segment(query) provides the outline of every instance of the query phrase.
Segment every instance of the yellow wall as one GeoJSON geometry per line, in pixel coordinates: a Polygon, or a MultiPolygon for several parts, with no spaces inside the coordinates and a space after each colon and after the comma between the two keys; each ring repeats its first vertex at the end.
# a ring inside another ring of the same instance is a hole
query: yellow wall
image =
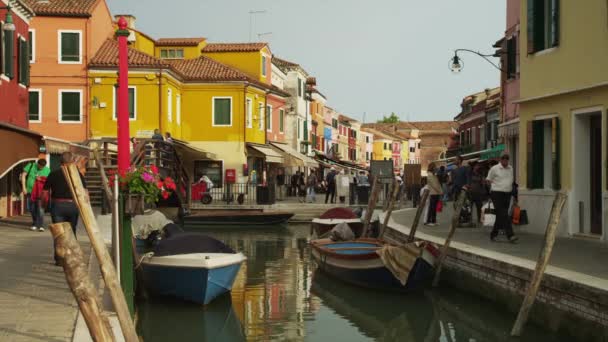
{"type": "Polygon", "coordinates": [[[150,55],[154,55],[155,41],[144,35],[143,35],[139,32],[134,31],[136,36],[136,38],[135,42],[130,45],[130,47],[150,55]]]}
{"type": "Polygon", "coordinates": [[[388,160],[392,158],[392,141],[390,140],[380,139],[378,140],[374,140],[373,147],[373,160],[384,160],[388,160]],[[384,144],[386,143],[387,145],[387,149],[384,149],[384,144]]]}
{"type": "Polygon", "coordinates": [[[593,85],[604,82],[608,79],[608,28],[606,19],[607,5],[606,0],[587,0],[583,7],[578,1],[560,1],[560,44],[556,48],[538,52],[533,55],[527,55],[527,1],[521,0],[521,38],[519,42],[522,53],[520,61],[521,93],[520,97],[525,99],[593,85]]]}
{"type": "Polygon", "coordinates": [[[201,56],[201,50],[204,45],[204,42],[202,42],[196,46],[158,46],[154,47],[153,54],[156,58],[161,58],[160,53],[162,49],[184,49],[184,59],[192,59],[197,58],[201,56]]]}
{"type": "Polygon", "coordinates": [[[271,70],[270,63],[270,52],[266,46],[265,48],[260,51],[250,52],[233,52],[211,53],[207,53],[203,52],[204,55],[219,62],[233,67],[264,83],[270,83],[271,70]],[[266,77],[262,76],[262,54],[267,55],[267,70],[266,77]]]}
{"type": "Polygon", "coordinates": [[[401,150],[402,164],[406,164],[409,160],[409,141],[407,140],[403,140],[401,143],[401,150]]]}

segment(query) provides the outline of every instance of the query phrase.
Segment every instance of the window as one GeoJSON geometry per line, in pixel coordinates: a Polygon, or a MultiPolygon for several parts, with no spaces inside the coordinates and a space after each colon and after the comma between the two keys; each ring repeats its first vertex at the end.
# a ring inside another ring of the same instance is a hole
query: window
{"type": "Polygon", "coordinates": [[[19,51],[18,60],[18,81],[21,85],[25,85],[25,86],[29,85],[29,64],[30,58],[28,44],[26,40],[22,36],[18,41],[18,53],[19,51]]]}
{"type": "MultiPolygon", "coordinates": [[[[134,86],[129,86],[128,92],[129,104],[128,111],[129,109],[129,119],[131,120],[135,120],[136,118],[136,87],[134,86]]],[[[114,105],[114,111],[113,118],[117,120],[118,106],[118,87],[114,87],[114,95],[113,99],[114,105]]]]}
{"type": "Polygon", "coordinates": [[[246,124],[248,128],[252,128],[252,117],[253,113],[252,108],[252,100],[248,98],[246,100],[246,107],[247,113],[246,124]]]}
{"type": "Polygon", "coordinates": [[[266,71],[267,65],[266,67],[267,61],[267,60],[266,56],[262,56],[262,76],[266,76],[267,70],[266,71]]]}
{"type": "Polygon", "coordinates": [[[178,125],[182,124],[181,123],[181,96],[182,95],[178,94],[176,96],[176,120],[178,125]]]}
{"type": "Polygon", "coordinates": [[[338,128],[338,120],[336,119],[332,119],[332,127],[334,128],[338,128]]]}
{"type": "Polygon", "coordinates": [[[66,64],[80,64],[82,60],[81,52],[82,50],[81,31],[63,31],[59,30],[59,63],[66,64]]]}
{"type": "Polygon", "coordinates": [[[258,129],[262,131],[264,128],[264,119],[265,115],[264,104],[265,103],[259,102],[258,107],[258,129]]]}
{"type": "Polygon", "coordinates": [[[299,77],[298,80],[298,96],[301,97],[303,96],[302,87],[302,81],[299,77]]]}
{"type": "Polygon", "coordinates": [[[279,111],[279,130],[282,134],[284,131],[284,111],[285,110],[281,109],[279,111]]]}
{"type": "Polygon", "coordinates": [[[507,47],[506,64],[506,74],[508,79],[516,78],[517,70],[517,36],[513,36],[507,40],[506,47],[507,47]]]}
{"type": "Polygon", "coordinates": [[[59,121],[62,123],[81,123],[82,121],[81,113],[82,103],[82,90],[59,90],[59,121]]]}
{"type": "Polygon", "coordinates": [[[266,118],[265,116],[266,124],[266,129],[267,131],[271,131],[272,129],[272,106],[268,105],[266,107],[266,118]]]}
{"type": "Polygon", "coordinates": [[[559,45],[559,0],[527,0],[527,43],[528,53],[530,54],[550,48],[555,47],[559,45]]]}
{"type": "Polygon", "coordinates": [[[173,110],[172,101],[172,89],[167,89],[167,108],[168,122],[170,122],[170,124],[173,120],[173,113],[172,108],[173,110]]]}
{"type": "Polygon", "coordinates": [[[2,50],[3,54],[2,73],[7,77],[11,79],[14,77],[14,62],[13,58],[14,54],[14,31],[6,31],[2,29],[2,44],[3,42],[2,50]]]}
{"type": "Polygon", "coordinates": [[[413,146],[410,147],[410,152],[413,153],[415,153],[415,147],[413,146]]]}
{"type": "Polygon", "coordinates": [[[384,143],[384,145],[383,149],[386,150],[387,150],[387,143],[384,143]]]}
{"type": "Polygon", "coordinates": [[[366,136],[365,138],[365,142],[368,143],[370,142],[370,140],[369,136],[366,136]]]}
{"type": "Polygon", "coordinates": [[[41,115],[42,93],[40,89],[29,89],[29,99],[28,118],[30,122],[41,122],[41,115]]]}
{"type": "Polygon", "coordinates": [[[232,97],[214,97],[213,100],[213,109],[212,107],[213,115],[213,126],[232,126],[232,97]]]}
{"type": "Polygon", "coordinates": [[[370,159],[370,153],[368,152],[366,152],[366,161],[369,161],[370,159]]]}
{"type": "Polygon", "coordinates": [[[35,46],[36,42],[35,40],[36,36],[35,34],[35,30],[29,30],[28,39],[28,47],[30,59],[30,63],[35,63],[36,58],[35,51],[35,46]]]}
{"type": "Polygon", "coordinates": [[[417,143],[417,149],[420,149],[421,148],[421,144],[419,143],[417,143]]]}
{"type": "Polygon", "coordinates": [[[561,185],[560,170],[559,166],[560,162],[560,127],[558,118],[550,118],[552,119],[529,121],[527,127],[527,189],[552,189],[557,190],[561,189],[561,185]]]}
{"type": "Polygon", "coordinates": [[[301,119],[299,117],[297,120],[297,139],[301,139],[301,128],[300,130],[301,122],[300,124],[301,119]]]}
{"type": "Polygon", "coordinates": [[[160,57],[163,59],[183,59],[184,57],[184,49],[161,49],[160,53],[160,57]]]}

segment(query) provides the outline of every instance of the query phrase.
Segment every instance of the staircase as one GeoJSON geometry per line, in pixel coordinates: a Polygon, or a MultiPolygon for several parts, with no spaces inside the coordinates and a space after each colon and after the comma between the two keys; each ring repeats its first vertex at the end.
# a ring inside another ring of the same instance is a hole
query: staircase
{"type": "Polygon", "coordinates": [[[87,189],[89,193],[90,202],[93,207],[101,208],[104,200],[104,193],[103,193],[101,177],[100,173],[100,169],[97,167],[88,166],[87,169],[85,178],[87,189]]]}

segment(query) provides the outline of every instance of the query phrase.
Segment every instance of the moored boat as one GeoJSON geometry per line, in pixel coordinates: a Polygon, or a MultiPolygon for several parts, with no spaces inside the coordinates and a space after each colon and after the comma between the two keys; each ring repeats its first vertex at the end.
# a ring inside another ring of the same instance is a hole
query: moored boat
{"type": "Polygon", "coordinates": [[[434,256],[429,248],[412,243],[403,246],[402,254],[407,256],[401,260],[391,259],[388,253],[383,253],[382,248],[392,248],[380,239],[362,238],[351,241],[336,242],[328,239],[311,240],[312,254],[320,270],[331,276],[352,284],[364,287],[383,290],[406,291],[416,290],[425,286],[433,273],[434,256]],[[392,266],[390,270],[385,264],[386,258],[392,266]],[[384,262],[381,254],[385,255],[384,262]],[[400,279],[394,274],[398,273],[400,279]]]}
{"type": "Polygon", "coordinates": [[[311,227],[314,234],[319,238],[326,237],[333,228],[342,223],[346,223],[357,238],[361,236],[363,229],[363,221],[349,208],[336,207],[338,208],[332,208],[326,211],[317,218],[313,219],[311,222],[311,227]]]}

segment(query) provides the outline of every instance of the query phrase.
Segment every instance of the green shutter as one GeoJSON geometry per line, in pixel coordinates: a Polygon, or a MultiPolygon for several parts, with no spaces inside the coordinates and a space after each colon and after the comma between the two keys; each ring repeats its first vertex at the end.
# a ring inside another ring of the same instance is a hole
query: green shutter
{"type": "Polygon", "coordinates": [[[214,125],[231,125],[231,119],[230,115],[231,109],[231,99],[214,99],[214,125]]]}
{"type": "Polygon", "coordinates": [[[80,58],[80,34],[75,32],[62,32],[61,35],[61,62],[79,62],[80,58]]]}
{"type": "Polygon", "coordinates": [[[284,110],[281,109],[279,112],[280,116],[279,117],[279,128],[280,132],[283,132],[284,130],[284,110]]]}
{"type": "Polygon", "coordinates": [[[129,117],[130,119],[134,119],[135,117],[135,88],[130,88],[128,89],[129,103],[129,117]]]}
{"type": "Polygon", "coordinates": [[[29,85],[29,60],[28,43],[20,38],[18,44],[19,52],[19,56],[18,60],[19,64],[18,68],[19,76],[18,74],[19,83],[25,85],[29,85]]]}
{"type": "Polygon", "coordinates": [[[552,164],[553,186],[553,190],[561,190],[561,164],[560,166],[561,158],[561,145],[560,122],[559,118],[554,118],[551,120],[552,128],[552,164]]]}
{"type": "Polygon", "coordinates": [[[28,36],[28,52],[29,60],[31,60],[33,53],[34,36],[31,31],[29,31],[28,36]]]}
{"type": "Polygon", "coordinates": [[[534,8],[536,0],[527,0],[527,53],[532,54],[536,51],[535,48],[534,38],[535,36],[535,18],[534,14],[535,12],[534,8]]]}
{"type": "Polygon", "coordinates": [[[61,119],[63,121],[80,121],[80,92],[64,92],[60,95],[62,96],[61,110],[62,108],[61,119]]]}
{"type": "Polygon", "coordinates": [[[302,80],[300,79],[298,79],[298,96],[301,97],[302,97],[302,80]]]}
{"type": "Polygon", "coordinates": [[[40,112],[39,103],[39,99],[40,93],[37,91],[30,91],[29,94],[29,103],[28,112],[29,120],[32,121],[36,121],[40,120],[39,114],[40,112]]]}
{"type": "Polygon", "coordinates": [[[14,53],[14,31],[4,31],[3,29],[4,35],[4,69],[3,73],[8,77],[12,79],[14,76],[14,65],[13,61],[14,53]]]}
{"type": "Polygon", "coordinates": [[[304,120],[303,125],[304,123],[303,130],[303,139],[304,141],[308,141],[308,129],[307,120],[304,120]]]}
{"type": "Polygon", "coordinates": [[[532,151],[532,189],[540,189],[544,188],[544,143],[545,120],[537,120],[532,123],[533,138],[532,151]]]}
{"type": "Polygon", "coordinates": [[[265,117],[266,125],[266,129],[269,130],[270,130],[271,126],[271,123],[272,115],[270,106],[266,106],[265,117]]]}
{"type": "Polygon", "coordinates": [[[559,36],[560,32],[559,27],[560,20],[559,9],[559,0],[548,0],[552,2],[551,3],[551,28],[550,26],[551,32],[551,47],[555,47],[559,45],[559,36]]]}

